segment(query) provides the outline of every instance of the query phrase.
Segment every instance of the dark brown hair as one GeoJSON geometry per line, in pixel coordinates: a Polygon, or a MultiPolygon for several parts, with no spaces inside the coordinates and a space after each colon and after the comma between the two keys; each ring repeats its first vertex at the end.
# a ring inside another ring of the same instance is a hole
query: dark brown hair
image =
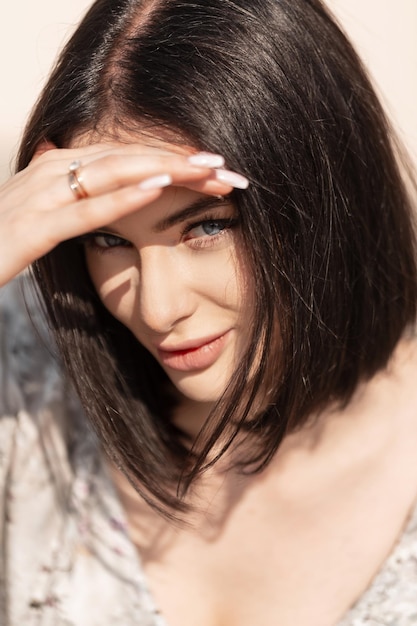
{"type": "Polygon", "coordinates": [[[223,153],[229,167],[251,178],[250,189],[232,194],[239,214],[246,256],[256,288],[256,309],[250,346],[225,395],[207,423],[191,454],[182,436],[169,419],[170,385],[158,364],[104,308],[91,285],[81,248],[69,240],[35,263],[34,270],[64,360],[87,413],[108,452],[155,507],[182,508],[172,486],[182,474],[185,487],[199,474],[216,442],[222,440],[226,449],[239,431],[253,438],[250,455],[243,460],[245,469],[258,470],[269,461],[285,435],[306,423],[309,417],[332,403],[347,403],[358,385],[384,367],[402,334],[415,321],[417,280],[411,203],[394,154],[388,125],[375,93],[351,45],[319,0],[97,0],[67,45],[31,116],[21,146],[18,168],[25,168],[43,138],[65,147],[76,134],[94,129],[104,138],[112,129],[170,130],[199,149],[223,153]],[[254,416],[253,402],[263,380],[275,370],[274,388],[267,408],[254,416]],[[277,319],[280,327],[280,354],[271,346],[277,319]],[[254,376],[247,380],[255,355],[257,364],[254,376]]]}

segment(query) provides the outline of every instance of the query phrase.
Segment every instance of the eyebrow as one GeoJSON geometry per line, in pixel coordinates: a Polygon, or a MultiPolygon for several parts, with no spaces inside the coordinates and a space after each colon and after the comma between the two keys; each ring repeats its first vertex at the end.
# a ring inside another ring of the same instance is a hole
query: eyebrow
{"type": "MultiPolygon", "coordinates": [[[[229,205],[231,202],[228,196],[207,196],[199,199],[176,212],[171,214],[157,222],[152,229],[155,233],[160,233],[186,220],[196,216],[206,211],[219,207],[229,205]]],[[[101,232],[110,234],[121,238],[125,237],[110,225],[101,228],[93,232],[101,232]]]]}
{"type": "Polygon", "coordinates": [[[199,199],[176,212],[171,214],[157,222],[153,228],[154,231],[159,233],[169,229],[170,228],[205,211],[229,204],[230,202],[226,196],[220,196],[212,197],[208,196],[199,199]]]}

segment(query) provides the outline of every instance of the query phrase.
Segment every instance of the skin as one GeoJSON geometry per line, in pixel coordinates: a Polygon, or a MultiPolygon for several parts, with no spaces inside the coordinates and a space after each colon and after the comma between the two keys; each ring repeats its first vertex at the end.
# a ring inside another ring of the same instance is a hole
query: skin
{"type": "MultiPolygon", "coordinates": [[[[131,536],[141,556],[151,589],[170,626],[247,626],[273,624],[284,626],[333,626],[366,587],[394,545],[417,496],[416,447],[417,443],[415,370],[417,366],[417,352],[414,341],[402,341],[388,370],[359,388],[352,402],[342,411],[332,407],[309,426],[288,437],[269,466],[258,476],[240,476],[221,463],[211,468],[189,496],[195,509],[182,528],[174,527],[151,511],[119,472],[111,467],[114,483],[126,512],[131,536]]],[[[207,228],[199,218],[191,223],[178,222],[163,230],[155,227],[162,220],[206,196],[228,195],[233,187],[216,179],[213,169],[191,166],[186,154],[167,144],[152,147],[142,144],[91,144],[85,138],[68,150],[56,150],[49,144],[42,146],[30,166],[0,188],[0,231],[4,245],[0,249],[0,284],[7,282],[31,262],[67,238],[88,234],[87,260],[94,283],[104,303],[160,361],[182,397],[177,420],[193,434],[193,428],[202,423],[209,407],[222,391],[246,342],[244,321],[250,314],[250,301],[242,286],[245,282],[245,270],[238,262],[238,228],[207,228]],[[227,336],[213,362],[203,368],[181,370],[163,352],[195,338],[219,336],[227,336]],[[81,159],[83,183],[90,197],[77,202],[68,185],[67,168],[74,159],[81,159]],[[143,180],[169,173],[175,187],[146,190],[137,187],[143,180]],[[108,246],[114,236],[121,237],[127,245],[108,246]],[[203,243],[218,236],[214,243],[203,243]]],[[[234,208],[227,202],[216,207],[212,221],[234,218],[234,208]]]]}
{"type": "MultiPolygon", "coordinates": [[[[224,199],[210,199],[188,189],[171,187],[165,190],[157,200],[141,210],[114,222],[89,238],[86,244],[87,264],[94,284],[101,299],[112,315],[130,329],[134,335],[150,352],[163,368],[184,400],[198,412],[202,403],[207,410],[221,395],[245,346],[249,313],[243,295],[242,271],[237,262],[236,243],[239,229],[236,212],[230,202],[224,199]],[[194,206],[194,214],[181,217],[185,210],[189,213],[194,206]]],[[[195,426],[191,423],[186,430],[193,431],[195,426]]]]}
{"type": "Polygon", "coordinates": [[[406,523],[417,496],[417,474],[415,455],[417,442],[415,373],[417,365],[417,351],[414,340],[400,345],[389,369],[358,389],[356,396],[345,410],[329,410],[310,426],[288,437],[266,470],[255,476],[240,476],[220,463],[206,473],[191,495],[189,501],[198,508],[187,518],[187,526],[177,528],[151,511],[121,474],[112,468],[113,479],[126,512],[131,536],[139,552],[150,588],[169,626],[245,626],[275,624],[282,626],[335,626],[366,588],[394,546],[406,523]]]}
{"type": "Polygon", "coordinates": [[[0,253],[0,285],[5,284],[30,264],[64,240],[84,234],[125,216],[146,206],[160,197],[162,189],[142,190],[138,186],[141,182],[160,175],[170,175],[174,185],[183,186],[201,193],[214,195],[231,193],[232,186],[216,179],[212,168],[192,166],[187,159],[187,155],[167,150],[152,150],[142,144],[98,144],[86,145],[86,141],[79,141],[72,149],[56,149],[49,142],[42,145],[28,167],[14,176],[0,187],[0,234],[4,235],[0,253]],[[76,159],[81,160],[83,184],[89,195],[86,199],[76,200],[68,185],[68,166],[76,159]]]}

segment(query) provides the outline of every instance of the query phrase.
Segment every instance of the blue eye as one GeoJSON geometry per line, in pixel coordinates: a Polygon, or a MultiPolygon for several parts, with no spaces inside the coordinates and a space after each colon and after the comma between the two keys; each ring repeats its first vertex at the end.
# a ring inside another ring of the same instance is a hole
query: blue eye
{"type": "Polygon", "coordinates": [[[126,240],[115,235],[102,233],[103,234],[98,234],[92,237],[95,244],[100,247],[109,248],[121,246],[125,246],[129,243],[126,240]]]}
{"type": "Polygon", "coordinates": [[[219,221],[206,221],[201,224],[200,227],[203,231],[205,235],[212,236],[217,234],[222,231],[225,227],[225,224],[219,221]]]}
{"type": "Polygon", "coordinates": [[[222,219],[220,220],[206,220],[200,223],[189,228],[187,232],[187,238],[215,237],[215,236],[220,234],[223,231],[230,226],[230,220],[222,219]]]}
{"type": "Polygon", "coordinates": [[[199,249],[213,247],[220,244],[226,244],[230,239],[228,236],[233,228],[238,224],[237,219],[233,217],[221,218],[217,219],[213,217],[188,225],[183,232],[184,239],[188,246],[192,248],[199,249]]]}
{"type": "Polygon", "coordinates": [[[93,232],[80,238],[87,246],[103,250],[108,249],[120,247],[128,247],[132,244],[126,240],[116,235],[110,233],[102,232],[93,232]]]}

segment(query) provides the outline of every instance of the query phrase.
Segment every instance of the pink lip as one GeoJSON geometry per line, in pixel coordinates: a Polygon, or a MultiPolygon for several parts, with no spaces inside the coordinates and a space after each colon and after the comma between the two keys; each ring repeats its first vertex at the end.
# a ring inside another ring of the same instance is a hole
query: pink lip
{"type": "Polygon", "coordinates": [[[166,349],[158,348],[158,353],[161,364],[179,371],[188,371],[205,369],[214,363],[220,355],[227,340],[228,332],[222,335],[212,338],[194,341],[192,345],[184,343],[182,346],[174,349],[166,349]]]}

